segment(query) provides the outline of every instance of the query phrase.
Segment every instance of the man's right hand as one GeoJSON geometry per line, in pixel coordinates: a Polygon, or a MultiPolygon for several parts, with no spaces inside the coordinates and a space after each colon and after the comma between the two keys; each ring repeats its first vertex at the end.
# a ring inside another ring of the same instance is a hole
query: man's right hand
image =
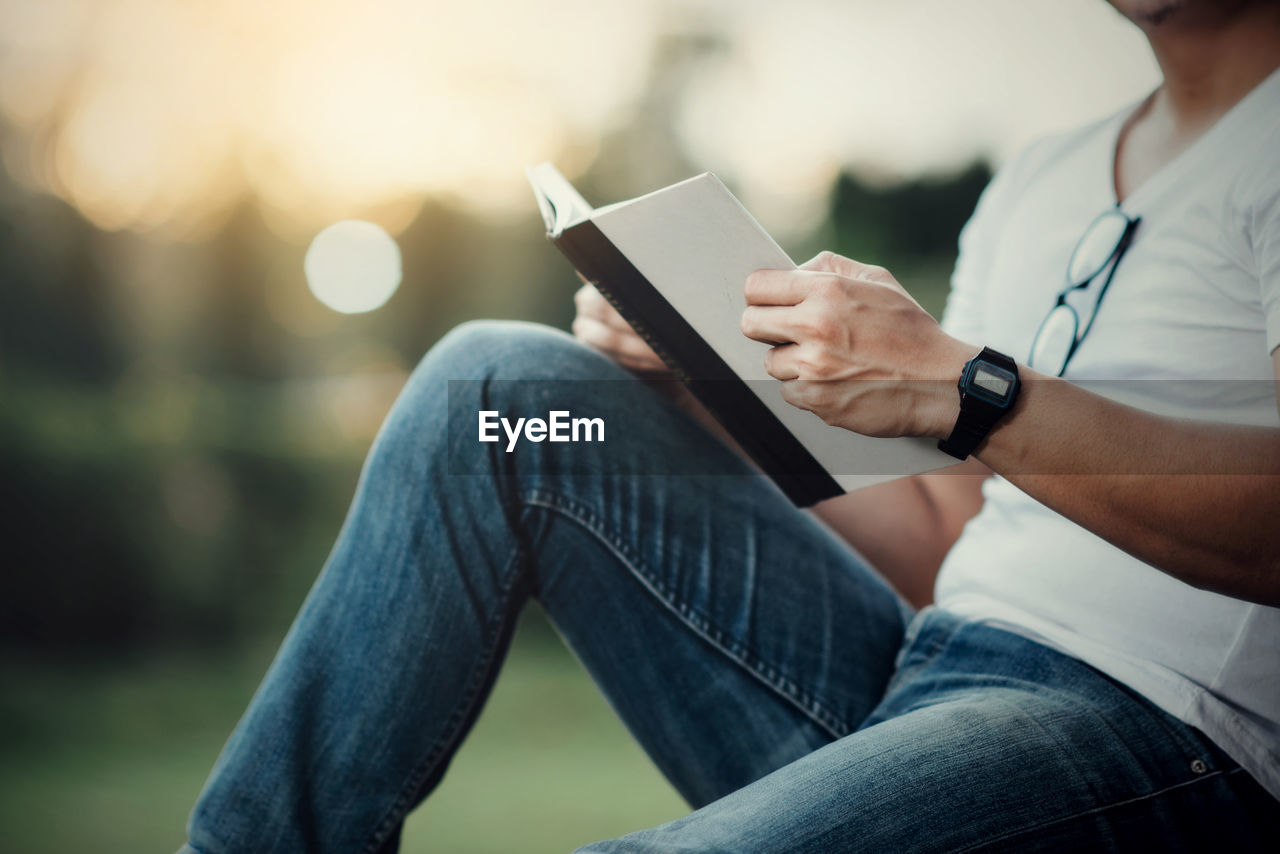
{"type": "Polygon", "coordinates": [[[616,310],[591,284],[586,283],[575,294],[576,315],[572,325],[572,332],[579,340],[604,354],[630,370],[648,374],[669,373],[668,368],[649,346],[631,327],[616,310]]]}

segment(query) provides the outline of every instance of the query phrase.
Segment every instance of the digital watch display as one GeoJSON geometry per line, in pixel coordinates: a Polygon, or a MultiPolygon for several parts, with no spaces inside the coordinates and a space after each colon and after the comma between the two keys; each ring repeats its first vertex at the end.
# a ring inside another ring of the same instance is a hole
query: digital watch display
{"type": "Polygon", "coordinates": [[[1006,403],[1010,392],[1017,378],[1012,372],[1007,371],[985,362],[979,362],[972,365],[969,386],[970,393],[979,394],[996,404],[1001,405],[1006,403]]]}
{"type": "Polygon", "coordinates": [[[967,459],[1001,418],[1013,407],[1020,389],[1020,382],[1017,366],[1013,359],[989,348],[985,348],[965,364],[958,383],[961,404],[960,413],[950,436],[937,444],[940,449],[961,460],[967,459]]]}

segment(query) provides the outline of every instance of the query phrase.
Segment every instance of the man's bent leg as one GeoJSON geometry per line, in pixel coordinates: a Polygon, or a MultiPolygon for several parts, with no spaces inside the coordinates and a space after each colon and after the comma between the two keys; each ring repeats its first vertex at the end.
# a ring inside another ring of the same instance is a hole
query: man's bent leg
{"type": "Polygon", "coordinates": [[[691,420],[607,362],[559,333],[525,325],[486,323],[453,333],[424,360],[377,438],[339,541],[253,702],[222,754],[191,820],[192,847],[207,854],[234,851],[374,851],[394,837],[405,814],[439,779],[488,691],[524,597],[535,593],[633,732],[672,780],[695,803],[707,802],[855,728],[876,703],[893,667],[906,610],[896,596],[845,548],[691,420]],[[480,407],[532,417],[557,408],[605,419],[604,445],[535,443],[480,445],[473,427],[480,407]],[[651,474],[637,474],[618,463],[640,457],[662,462],[651,474]],[[554,379],[561,384],[550,400],[543,386],[504,381],[554,379]],[[687,470],[733,472],[678,477],[670,473],[687,470]],[[617,383],[617,393],[600,394],[601,383],[617,383]]]}
{"type": "Polygon", "coordinates": [[[1280,804],[1207,738],[1083,663],[1019,635],[929,608],[915,619],[910,640],[885,698],[860,729],[685,817],[662,826],[580,849],[581,854],[673,854],[692,851],[779,854],[894,852],[1269,851],[1280,836],[1280,804]]]}

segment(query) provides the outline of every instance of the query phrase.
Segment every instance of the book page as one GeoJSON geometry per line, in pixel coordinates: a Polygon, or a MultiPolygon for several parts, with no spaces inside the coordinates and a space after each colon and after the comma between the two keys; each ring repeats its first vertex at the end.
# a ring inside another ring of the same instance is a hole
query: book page
{"type": "Polygon", "coordinates": [[[590,216],[592,212],[591,206],[551,163],[546,162],[526,169],[526,176],[534,192],[548,235],[558,236],[565,228],[590,216]]]}
{"type": "Polygon", "coordinates": [[[940,452],[932,440],[870,438],[827,424],[815,415],[791,406],[781,397],[781,385],[764,371],[764,358],[769,346],[744,337],[738,324],[745,306],[744,287],[747,276],[756,269],[794,269],[796,265],[716,177],[707,173],[634,200],[595,211],[591,220],[686,320],[846,490],[954,464],[955,459],[940,452]]]}

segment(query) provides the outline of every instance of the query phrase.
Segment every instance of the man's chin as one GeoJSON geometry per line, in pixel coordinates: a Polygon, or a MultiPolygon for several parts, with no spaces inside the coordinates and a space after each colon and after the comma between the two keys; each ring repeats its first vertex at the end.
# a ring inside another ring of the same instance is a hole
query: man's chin
{"type": "Polygon", "coordinates": [[[1258,5],[1259,0],[1107,0],[1118,12],[1145,31],[1166,28],[1172,25],[1183,26],[1211,26],[1230,20],[1241,12],[1258,5]]]}

